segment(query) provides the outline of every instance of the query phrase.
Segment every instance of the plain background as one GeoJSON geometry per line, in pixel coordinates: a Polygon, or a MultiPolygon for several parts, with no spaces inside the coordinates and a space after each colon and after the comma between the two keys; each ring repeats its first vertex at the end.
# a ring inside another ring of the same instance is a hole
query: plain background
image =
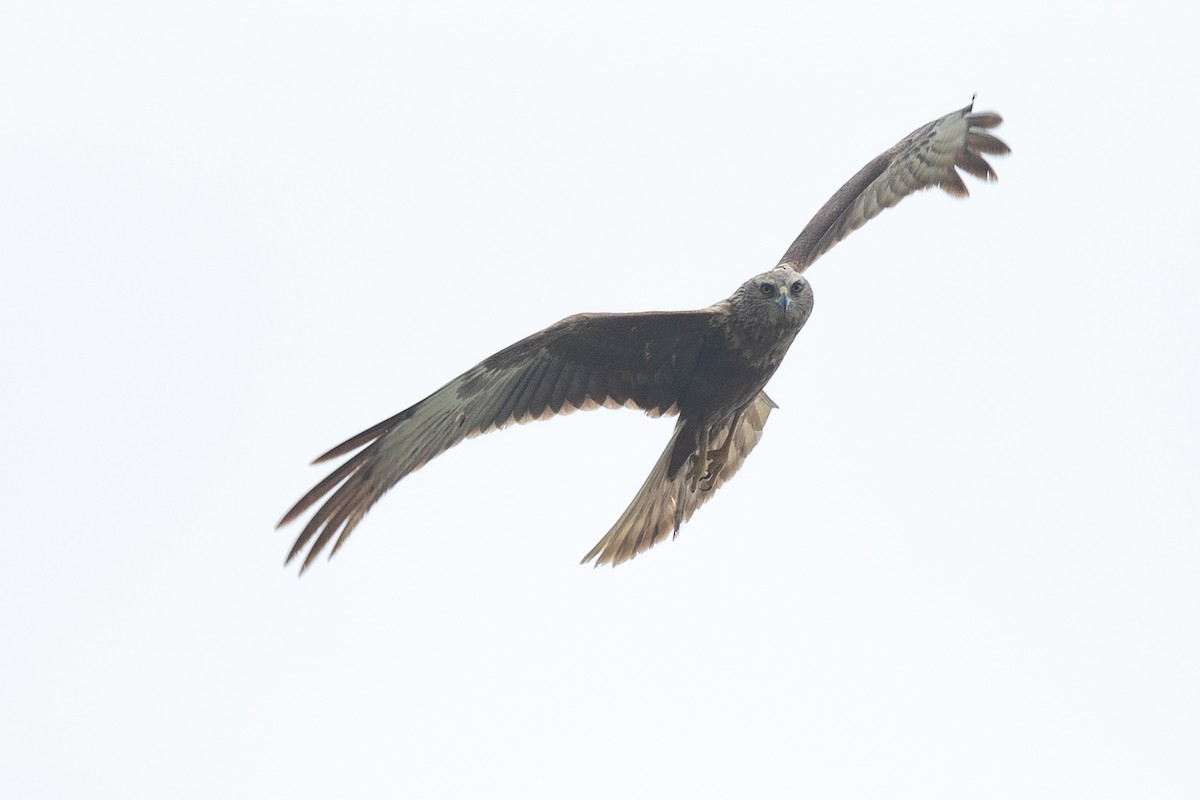
{"type": "Polygon", "coordinates": [[[1200,795],[1200,367],[1195,20],[1179,3],[504,3],[13,3],[0,9],[0,351],[5,538],[0,570],[0,787],[11,798],[464,797],[1194,798],[1200,795]],[[1000,134],[1015,150],[965,202],[932,191],[906,200],[837,247],[810,271],[816,311],[768,389],[780,406],[744,470],[671,541],[613,571],[576,564],[625,507],[666,441],[672,423],[627,412],[586,413],[471,440],[404,481],[371,512],[339,555],[301,578],[280,564],[299,526],[273,531],[280,514],[326,472],[305,464],[324,449],[413,403],[488,354],[572,312],[698,308],[773,265],[813,211],[861,165],[921,123],[968,103],[1005,115],[1000,134]]]}

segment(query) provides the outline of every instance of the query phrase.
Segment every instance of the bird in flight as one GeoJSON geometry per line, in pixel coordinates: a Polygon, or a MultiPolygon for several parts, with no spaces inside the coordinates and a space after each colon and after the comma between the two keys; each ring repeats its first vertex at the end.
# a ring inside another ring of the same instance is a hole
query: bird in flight
{"type": "Polygon", "coordinates": [[[973,112],[973,103],[922,126],[862,168],[828,200],[796,238],[775,267],[746,281],[728,298],[700,310],[634,313],[589,313],[572,315],[495,353],[416,404],[343,442],[316,459],[314,464],[353,454],[304,496],[281,518],[281,527],[320,504],[297,537],[286,563],[303,553],[301,574],[332,541],[332,557],[372,506],[400,480],[464,439],[505,427],[582,409],[630,407],[652,416],[677,415],[677,423],[663,453],[625,512],[582,561],[616,565],[630,559],[672,534],[737,470],[758,442],[774,404],[763,390],[813,309],[813,293],[802,273],[825,252],[876,215],[914,192],[936,186],[957,197],[969,194],[957,168],[986,181],[997,177],[983,155],[1006,155],[1010,148],[988,131],[1003,121],[995,112],[973,112]]]}

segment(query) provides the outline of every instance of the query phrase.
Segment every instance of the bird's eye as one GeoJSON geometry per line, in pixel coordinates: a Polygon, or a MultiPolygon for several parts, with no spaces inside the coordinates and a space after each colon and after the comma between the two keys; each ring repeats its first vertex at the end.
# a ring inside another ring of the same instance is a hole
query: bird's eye
{"type": "Polygon", "coordinates": [[[803,290],[804,285],[803,281],[797,281],[791,285],[791,293],[794,295],[800,295],[803,290]]]}
{"type": "Polygon", "coordinates": [[[764,297],[770,297],[774,295],[776,291],[775,287],[771,284],[767,283],[761,283],[760,286],[760,290],[764,297]]]}

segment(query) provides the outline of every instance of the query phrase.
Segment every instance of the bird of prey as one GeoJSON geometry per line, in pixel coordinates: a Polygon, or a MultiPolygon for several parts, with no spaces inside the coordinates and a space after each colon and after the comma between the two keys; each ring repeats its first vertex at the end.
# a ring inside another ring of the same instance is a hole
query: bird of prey
{"type": "Polygon", "coordinates": [[[763,390],[813,309],[813,293],[802,273],[820,256],[866,222],[915,191],[937,186],[957,197],[969,194],[956,168],[988,181],[997,177],[983,155],[1006,155],[1010,148],[988,131],[1002,123],[999,114],[973,111],[973,103],[922,126],[870,162],[837,191],[804,228],[775,267],[744,282],[729,298],[695,311],[575,314],[494,354],[416,404],[343,442],[316,459],[314,464],[354,453],[303,497],[281,518],[280,527],[321,503],[297,537],[286,562],[304,552],[302,573],[332,540],[335,553],[377,500],[400,480],[464,439],[506,427],[581,409],[630,407],[652,416],[675,415],[679,418],[663,453],[625,512],[582,560],[615,565],[632,558],[673,533],[735,472],[758,442],[774,404],[763,390]]]}

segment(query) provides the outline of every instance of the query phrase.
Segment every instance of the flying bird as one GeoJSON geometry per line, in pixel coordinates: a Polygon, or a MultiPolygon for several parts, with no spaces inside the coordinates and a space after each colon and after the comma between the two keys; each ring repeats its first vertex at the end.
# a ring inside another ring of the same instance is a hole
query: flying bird
{"type": "Polygon", "coordinates": [[[922,126],[866,165],[831,197],[800,233],[775,267],[743,283],[730,297],[700,310],[634,313],[589,313],[572,315],[497,352],[414,405],[341,443],[316,459],[316,464],[354,453],[296,503],[279,522],[282,527],[320,503],[296,539],[285,564],[304,553],[301,574],[332,541],[332,557],[370,509],[395,483],[464,439],[506,427],[583,409],[630,407],[652,416],[677,415],[678,419],[665,449],[626,511],[582,560],[615,565],[630,559],[672,534],[725,482],[733,476],[760,439],[774,404],[763,390],[813,309],[813,293],[802,273],[825,252],[869,220],[916,191],[936,186],[957,197],[969,194],[957,168],[986,181],[997,177],[983,155],[1006,155],[1010,148],[988,131],[1002,123],[997,113],[973,111],[973,103],[922,126]]]}

